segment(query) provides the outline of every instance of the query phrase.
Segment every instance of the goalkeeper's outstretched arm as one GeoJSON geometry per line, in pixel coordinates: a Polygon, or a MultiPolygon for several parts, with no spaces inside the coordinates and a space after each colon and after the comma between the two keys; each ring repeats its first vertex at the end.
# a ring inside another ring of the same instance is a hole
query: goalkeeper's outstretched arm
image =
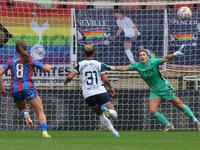
{"type": "Polygon", "coordinates": [[[117,67],[113,66],[109,66],[105,64],[102,65],[104,65],[104,69],[107,70],[120,71],[130,71],[131,70],[129,66],[121,66],[117,67]]]}
{"type": "Polygon", "coordinates": [[[120,67],[115,67],[116,69],[116,71],[130,71],[131,70],[129,66],[118,66],[120,67]]]}
{"type": "Polygon", "coordinates": [[[161,60],[162,63],[166,62],[178,56],[183,55],[185,54],[182,52],[185,46],[183,45],[182,45],[179,50],[175,52],[172,54],[164,56],[161,60]]]}

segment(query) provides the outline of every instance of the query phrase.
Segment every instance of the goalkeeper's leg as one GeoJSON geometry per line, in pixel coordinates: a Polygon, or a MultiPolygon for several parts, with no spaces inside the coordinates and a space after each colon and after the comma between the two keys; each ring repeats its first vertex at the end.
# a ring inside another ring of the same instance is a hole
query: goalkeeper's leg
{"type": "MultiPolygon", "coordinates": [[[[158,112],[158,109],[161,103],[161,98],[152,98],[151,100],[150,98],[149,105],[149,111],[150,113],[157,121],[165,126],[165,128],[164,132],[168,132],[174,130],[174,126],[171,124],[170,123],[162,114],[158,112]]],[[[152,94],[153,96],[153,93],[152,94]]]]}
{"type": "Polygon", "coordinates": [[[191,110],[187,105],[183,104],[182,103],[179,98],[180,97],[176,97],[170,102],[181,111],[187,116],[194,122],[196,126],[198,131],[200,131],[200,124],[196,117],[194,115],[191,110]]]}

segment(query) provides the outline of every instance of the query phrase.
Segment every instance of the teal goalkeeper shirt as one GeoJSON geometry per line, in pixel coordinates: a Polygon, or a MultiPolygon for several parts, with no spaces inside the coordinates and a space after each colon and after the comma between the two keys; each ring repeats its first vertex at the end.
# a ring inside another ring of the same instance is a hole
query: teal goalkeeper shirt
{"type": "Polygon", "coordinates": [[[137,70],[141,77],[146,83],[149,86],[150,90],[150,91],[158,93],[160,92],[161,93],[169,89],[168,84],[169,86],[169,82],[163,77],[162,76],[159,71],[159,67],[158,67],[161,63],[161,58],[150,58],[148,61],[147,65],[143,66],[140,61],[134,65],[129,65],[130,69],[133,70],[137,70]]]}

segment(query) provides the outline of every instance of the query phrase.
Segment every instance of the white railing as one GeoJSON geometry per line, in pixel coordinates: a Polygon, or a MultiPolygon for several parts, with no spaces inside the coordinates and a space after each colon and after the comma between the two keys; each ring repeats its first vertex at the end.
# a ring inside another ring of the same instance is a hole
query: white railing
{"type": "Polygon", "coordinates": [[[183,79],[185,81],[194,81],[195,83],[195,90],[198,90],[200,87],[200,78],[197,78],[199,77],[195,75],[193,76],[184,76],[183,79]]]}

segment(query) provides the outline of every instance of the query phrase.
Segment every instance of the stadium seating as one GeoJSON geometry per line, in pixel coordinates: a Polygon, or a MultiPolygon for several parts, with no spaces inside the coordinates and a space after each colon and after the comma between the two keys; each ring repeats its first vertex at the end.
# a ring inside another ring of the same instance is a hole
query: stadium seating
{"type": "Polygon", "coordinates": [[[3,7],[8,6],[8,1],[6,0],[0,0],[0,7],[3,7]]]}
{"type": "Polygon", "coordinates": [[[27,2],[17,1],[13,1],[13,7],[19,7],[28,8],[26,7],[30,8],[33,8],[34,3],[27,2]]]}
{"type": "MultiPolygon", "coordinates": [[[[121,5],[120,4],[119,9],[141,9],[141,6],[139,5],[130,5],[132,6],[128,5],[121,5]]],[[[135,2],[141,2],[141,0],[119,0],[120,3],[124,3],[135,2]]]]}
{"type": "Polygon", "coordinates": [[[178,4],[176,5],[172,5],[173,10],[174,9],[178,9],[183,6],[186,6],[190,8],[190,9],[194,9],[194,7],[195,9],[194,4],[188,4],[184,5],[182,4],[178,4]]]}
{"type": "MultiPolygon", "coordinates": [[[[173,10],[174,9],[178,9],[183,6],[186,6],[190,8],[190,9],[194,9],[194,7],[195,9],[194,4],[175,4],[177,5],[172,5],[173,10]]],[[[172,0],[172,2],[177,2],[177,0],[172,0]]],[[[184,1],[189,1],[187,0],[181,0],[184,1]]]]}
{"type": "MultiPolygon", "coordinates": [[[[146,9],[166,9],[169,7],[166,5],[146,5],[146,9]]],[[[168,2],[168,0],[154,0],[154,2],[156,2],[160,4],[163,2],[168,2]]],[[[152,0],[144,0],[147,2],[152,2],[152,0]]]]}
{"type": "MultiPolygon", "coordinates": [[[[13,5],[12,3],[13,7],[24,8],[33,8],[34,7],[34,3],[28,2],[17,1],[13,1],[13,5]]],[[[62,6],[63,5],[59,4],[58,3],[57,8],[62,8],[62,6]]]]}
{"type": "MultiPolygon", "coordinates": [[[[67,5],[67,6],[68,9],[72,8],[83,9],[87,9],[88,7],[88,5],[67,5]]],[[[69,0],[66,2],[88,2],[88,0],[69,0]]]]}
{"type": "Polygon", "coordinates": [[[100,1],[96,0],[91,1],[93,2],[93,8],[97,8],[98,10],[98,8],[105,9],[114,9],[114,5],[109,3],[113,3],[116,1],[114,0],[104,0],[100,1]],[[104,4],[108,4],[106,5],[95,5],[95,3],[99,3],[100,2],[104,4]]]}

